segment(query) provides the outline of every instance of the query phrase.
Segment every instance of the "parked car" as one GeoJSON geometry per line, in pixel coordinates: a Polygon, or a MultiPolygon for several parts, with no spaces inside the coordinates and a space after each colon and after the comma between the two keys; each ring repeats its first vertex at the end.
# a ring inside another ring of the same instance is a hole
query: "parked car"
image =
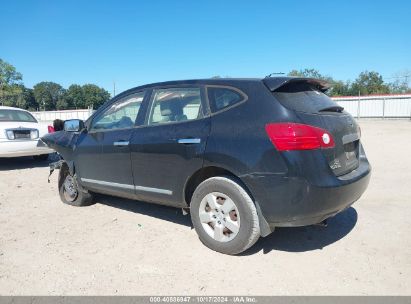
{"type": "Polygon", "coordinates": [[[30,112],[17,108],[12,107],[0,106],[0,157],[9,157],[32,156],[41,160],[46,160],[49,154],[54,152],[41,141],[40,138],[48,133],[53,132],[53,127],[51,126],[40,124],[30,112]]]}
{"type": "Polygon", "coordinates": [[[330,87],[324,81],[304,78],[273,77],[262,79],[219,79],[176,81],[147,85],[128,90],[104,104],[87,121],[71,120],[65,122],[65,131],[44,135],[43,140],[64,157],[59,176],[60,199],[65,203],[76,206],[92,204],[93,193],[100,193],[183,208],[189,208],[193,225],[201,241],[211,249],[228,254],[238,254],[253,245],[260,236],[267,236],[277,227],[301,226],[319,223],[347,208],[361,197],[369,182],[371,168],[360,141],[361,132],[357,122],[337,104],[323,93],[330,87]]]}

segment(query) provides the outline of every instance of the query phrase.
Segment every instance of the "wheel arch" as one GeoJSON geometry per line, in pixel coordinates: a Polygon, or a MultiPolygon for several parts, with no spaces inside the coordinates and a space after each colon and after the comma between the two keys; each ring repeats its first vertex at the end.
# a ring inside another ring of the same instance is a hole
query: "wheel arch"
{"type": "Polygon", "coordinates": [[[62,185],[67,174],[72,174],[73,171],[71,171],[69,166],[67,162],[65,161],[63,161],[59,170],[58,181],[58,187],[60,188],[62,185]]]}
{"type": "Polygon", "coordinates": [[[190,205],[192,196],[195,190],[200,183],[209,178],[217,176],[230,176],[240,181],[245,188],[247,192],[250,192],[246,186],[235,174],[228,170],[222,167],[214,166],[208,166],[200,169],[195,172],[187,181],[184,188],[184,194],[183,192],[185,202],[188,206],[190,205]]]}
{"type": "Polygon", "coordinates": [[[228,170],[222,167],[214,166],[208,166],[200,169],[193,174],[187,181],[184,188],[184,196],[185,202],[188,207],[190,206],[192,196],[195,190],[200,183],[209,178],[217,176],[227,176],[231,177],[237,181],[244,189],[252,199],[256,207],[259,220],[260,224],[260,230],[261,236],[265,237],[273,232],[274,228],[270,226],[263,215],[260,207],[258,202],[254,198],[250,190],[246,184],[242,180],[239,176],[228,170]]]}
{"type": "MultiPolygon", "coordinates": [[[[67,174],[69,174],[73,176],[76,172],[74,161],[67,161],[63,159],[59,172],[58,183],[58,187],[60,188],[67,174]]],[[[83,187],[80,180],[77,180],[78,189],[85,193],[88,193],[88,190],[83,187]]]]}

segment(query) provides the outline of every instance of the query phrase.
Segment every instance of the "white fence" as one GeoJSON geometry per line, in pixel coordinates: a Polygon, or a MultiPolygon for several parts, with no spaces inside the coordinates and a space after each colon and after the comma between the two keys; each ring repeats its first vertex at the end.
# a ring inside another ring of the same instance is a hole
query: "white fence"
{"type": "Polygon", "coordinates": [[[81,109],[79,110],[71,110],[51,111],[47,111],[31,112],[36,119],[40,121],[46,122],[50,122],[55,120],[56,119],[66,120],[69,119],[80,119],[85,120],[93,113],[93,109],[81,109]]]}
{"type": "MultiPolygon", "coordinates": [[[[359,118],[411,118],[411,94],[405,94],[403,95],[392,95],[370,96],[364,96],[358,97],[354,96],[344,97],[333,97],[332,99],[342,106],[348,112],[353,116],[359,118]]],[[[66,120],[69,119],[80,119],[85,120],[93,113],[93,109],[82,109],[78,110],[49,111],[37,112],[31,112],[39,121],[45,121],[50,122],[56,119],[66,120]]]]}
{"type": "Polygon", "coordinates": [[[393,95],[369,96],[365,96],[357,97],[353,96],[347,97],[337,97],[331,98],[335,101],[354,117],[361,118],[371,117],[380,118],[411,118],[411,94],[393,95]]]}

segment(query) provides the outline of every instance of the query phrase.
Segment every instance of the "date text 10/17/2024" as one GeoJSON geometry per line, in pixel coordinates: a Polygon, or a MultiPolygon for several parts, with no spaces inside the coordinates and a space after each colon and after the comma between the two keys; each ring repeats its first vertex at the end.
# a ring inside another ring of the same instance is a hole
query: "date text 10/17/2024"
{"type": "Polygon", "coordinates": [[[150,303],[256,303],[258,302],[255,297],[243,296],[233,296],[229,297],[223,296],[197,296],[193,297],[189,296],[156,296],[149,299],[150,303]]]}

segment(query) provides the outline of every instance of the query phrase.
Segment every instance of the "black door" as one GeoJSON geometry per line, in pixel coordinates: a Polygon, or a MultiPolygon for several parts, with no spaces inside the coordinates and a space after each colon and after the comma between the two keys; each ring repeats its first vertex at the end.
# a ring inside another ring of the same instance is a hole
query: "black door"
{"type": "Polygon", "coordinates": [[[184,198],[183,191],[185,183],[193,173],[202,168],[203,162],[203,157],[210,128],[210,119],[204,115],[203,89],[196,87],[174,87],[172,88],[161,88],[153,90],[151,100],[147,112],[145,125],[134,129],[131,141],[131,156],[135,188],[137,196],[142,200],[163,204],[177,206],[184,206],[184,198]]]}
{"type": "Polygon", "coordinates": [[[130,153],[130,142],[138,113],[144,97],[144,91],[127,96],[115,102],[105,110],[93,119],[89,130],[83,140],[79,141],[78,150],[78,158],[76,162],[78,165],[82,184],[92,190],[104,193],[128,197],[134,197],[135,193],[131,166],[130,153]]]}

